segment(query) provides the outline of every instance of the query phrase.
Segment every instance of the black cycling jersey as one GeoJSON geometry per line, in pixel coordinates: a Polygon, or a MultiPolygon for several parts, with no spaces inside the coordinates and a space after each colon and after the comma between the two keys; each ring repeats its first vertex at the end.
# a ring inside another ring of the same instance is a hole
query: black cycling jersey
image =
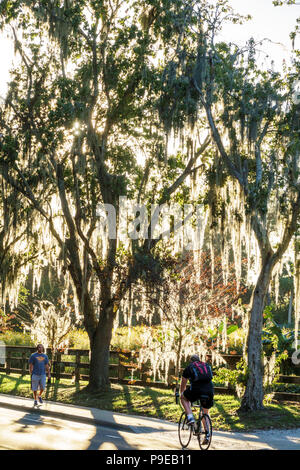
{"type": "Polygon", "coordinates": [[[190,390],[192,390],[201,394],[213,394],[214,392],[212,381],[206,382],[208,383],[198,382],[193,382],[192,380],[193,374],[191,366],[191,364],[189,364],[184,370],[182,376],[190,381],[190,390]]]}

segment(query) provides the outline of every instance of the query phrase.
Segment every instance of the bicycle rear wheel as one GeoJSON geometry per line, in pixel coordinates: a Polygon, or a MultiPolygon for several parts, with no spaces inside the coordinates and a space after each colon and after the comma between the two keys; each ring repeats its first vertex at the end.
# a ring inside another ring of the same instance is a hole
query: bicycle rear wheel
{"type": "Polygon", "coordinates": [[[192,436],[193,427],[187,424],[187,417],[185,412],[183,412],[180,418],[178,426],[178,430],[179,440],[182,447],[182,448],[186,448],[189,444],[192,436]]]}
{"type": "Polygon", "coordinates": [[[210,417],[206,414],[203,414],[201,419],[199,428],[199,432],[197,435],[198,442],[201,450],[207,450],[210,446],[212,438],[212,425],[210,417]],[[205,422],[205,427],[204,425],[205,422]]]}

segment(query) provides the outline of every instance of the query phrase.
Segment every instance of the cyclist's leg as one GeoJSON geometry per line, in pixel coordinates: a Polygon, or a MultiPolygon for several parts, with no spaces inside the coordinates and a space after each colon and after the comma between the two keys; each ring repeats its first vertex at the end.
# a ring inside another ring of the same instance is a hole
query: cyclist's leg
{"type": "Polygon", "coordinates": [[[189,421],[192,420],[194,423],[194,418],[193,413],[191,407],[191,403],[193,400],[193,396],[191,391],[190,388],[187,388],[183,393],[183,394],[181,397],[181,402],[186,414],[189,421]]]}
{"type": "Polygon", "coordinates": [[[191,403],[184,395],[182,396],[181,397],[181,402],[184,409],[187,415],[188,415],[192,414],[191,403]]]}
{"type": "MultiPolygon", "coordinates": [[[[209,394],[207,398],[201,401],[203,413],[203,415],[207,415],[209,418],[209,410],[213,405],[213,394],[209,394]]],[[[209,422],[208,424],[205,418],[203,418],[202,421],[202,423],[206,432],[209,432],[208,425],[209,427],[209,422]]]]}
{"type": "Polygon", "coordinates": [[[203,413],[209,415],[209,410],[213,405],[213,401],[214,395],[210,393],[209,394],[205,394],[205,398],[204,396],[200,397],[203,413]]]}
{"type": "MultiPolygon", "coordinates": [[[[207,428],[207,426],[205,418],[202,418],[202,423],[204,427],[204,429],[207,433],[209,430],[207,428]]],[[[203,408],[202,406],[203,413],[204,415],[208,415],[209,417],[209,409],[203,408]]]]}

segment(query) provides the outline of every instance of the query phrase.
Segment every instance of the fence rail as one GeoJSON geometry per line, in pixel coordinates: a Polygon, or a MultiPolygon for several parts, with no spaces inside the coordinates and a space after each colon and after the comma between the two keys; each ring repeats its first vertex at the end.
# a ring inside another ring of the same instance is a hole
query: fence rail
{"type": "MultiPolygon", "coordinates": [[[[69,349],[64,351],[52,353],[49,348],[45,351],[49,358],[51,365],[51,376],[57,378],[73,378],[76,383],[82,380],[88,380],[90,367],[89,358],[90,350],[69,349]]],[[[127,351],[110,351],[110,363],[109,367],[110,377],[112,381],[138,382],[149,383],[151,375],[151,366],[143,364],[140,367],[137,362],[138,354],[127,351]]],[[[0,366],[0,371],[7,374],[14,373],[24,375],[29,374],[29,365],[28,361],[31,354],[36,352],[36,348],[21,346],[6,346],[6,352],[5,363],[0,366]]],[[[171,367],[170,369],[169,380],[174,375],[175,369],[171,367]]],[[[160,381],[156,383],[162,384],[160,381]]]]}
{"type": "MultiPolygon", "coordinates": [[[[171,363],[169,369],[167,376],[165,381],[154,381],[150,364],[138,364],[138,353],[129,351],[110,351],[110,358],[109,373],[111,381],[126,384],[145,385],[164,388],[171,387],[179,379],[175,377],[175,365],[171,363]]],[[[89,380],[89,350],[71,349],[53,353],[49,348],[46,352],[51,362],[51,375],[55,378],[67,378],[72,379],[77,383],[81,380],[89,380]]],[[[36,348],[23,346],[6,346],[6,357],[5,364],[0,365],[0,372],[19,374],[23,376],[29,373],[29,366],[28,362],[30,355],[36,351],[36,348]]],[[[300,384],[300,376],[286,374],[286,370],[291,367],[291,362],[289,358],[285,364],[282,371],[283,375],[280,376],[280,382],[300,384]]],[[[223,354],[224,365],[230,369],[235,369],[237,364],[242,357],[239,355],[229,355],[223,354]]],[[[233,393],[232,389],[225,387],[215,387],[216,393],[233,393]]],[[[300,371],[299,367],[292,370],[293,373],[300,371]]],[[[298,396],[297,401],[300,401],[300,394],[293,394],[298,396]]],[[[207,360],[211,361],[211,356],[207,355],[207,360]]],[[[281,393],[282,397],[290,394],[281,393]]]]}
{"type": "MultiPolygon", "coordinates": [[[[49,348],[45,351],[49,358],[51,365],[51,375],[56,378],[73,378],[77,382],[88,379],[90,366],[89,359],[90,350],[70,349],[63,351],[53,353],[49,348]]],[[[25,375],[29,373],[29,358],[32,353],[36,352],[36,348],[21,346],[6,346],[5,364],[0,365],[0,371],[8,374],[15,373],[25,375]]],[[[123,351],[111,351],[110,356],[110,371],[111,379],[124,378],[128,373],[128,371],[133,371],[138,368],[138,364],[132,362],[133,357],[131,352],[123,351]]]]}

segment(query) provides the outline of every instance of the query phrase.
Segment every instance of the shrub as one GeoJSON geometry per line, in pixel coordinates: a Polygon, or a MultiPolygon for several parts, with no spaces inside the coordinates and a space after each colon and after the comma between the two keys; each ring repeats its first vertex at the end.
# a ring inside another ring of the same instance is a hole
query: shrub
{"type": "Polygon", "coordinates": [[[128,350],[135,351],[139,351],[143,346],[143,333],[146,327],[144,326],[136,326],[134,327],[120,327],[115,330],[113,334],[111,346],[112,349],[128,350]]]}
{"type": "Polygon", "coordinates": [[[90,347],[88,335],[86,331],[79,329],[78,330],[74,330],[68,334],[67,339],[69,342],[69,348],[76,349],[89,349],[90,347]]]}
{"type": "MultiPolygon", "coordinates": [[[[142,334],[145,327],[139,326],[133,327],[120,327],[115,330],[113,334],[111,345],[111,349],[119,350],[127,350],[138,351],[143,345],[142,334]]],[[[89,349],[90,347],[89,340],[87,332],[81,329],[71,331],[67,337],[69,344],[69,348],[78,349],[89,349]]]]}
{"type": "Polygon", "coordinates": [[[225,368],[220,368],[215,372],[214,377],[214,381],[225,384],[228,383],[231,387],[235,389],[239,397],[241,397],[244,391],[245,386],[247,382],[248,376],[248,371],[247,366],[244,360],[245,359],[241,359],[236,366],[236,369],[233,370],[225,368]]]}
{"type": "Polygon", "coordinates": [[[244,344],[246,340],[246,335],[245,330],[241,328],[237,328],[237,329],[230,333],[228,335],[227,343],[228,353],[234,352],[236,354],[243,354],[244,344]]]}
{"type": "Polygon", "coordinates": [[[4,342],[6,345],[15,346],[35,346],[35,344],[31,337],[29,333],[25,333],[10,331],[8,331],[0,335],[0,340],[4,342]]]}

